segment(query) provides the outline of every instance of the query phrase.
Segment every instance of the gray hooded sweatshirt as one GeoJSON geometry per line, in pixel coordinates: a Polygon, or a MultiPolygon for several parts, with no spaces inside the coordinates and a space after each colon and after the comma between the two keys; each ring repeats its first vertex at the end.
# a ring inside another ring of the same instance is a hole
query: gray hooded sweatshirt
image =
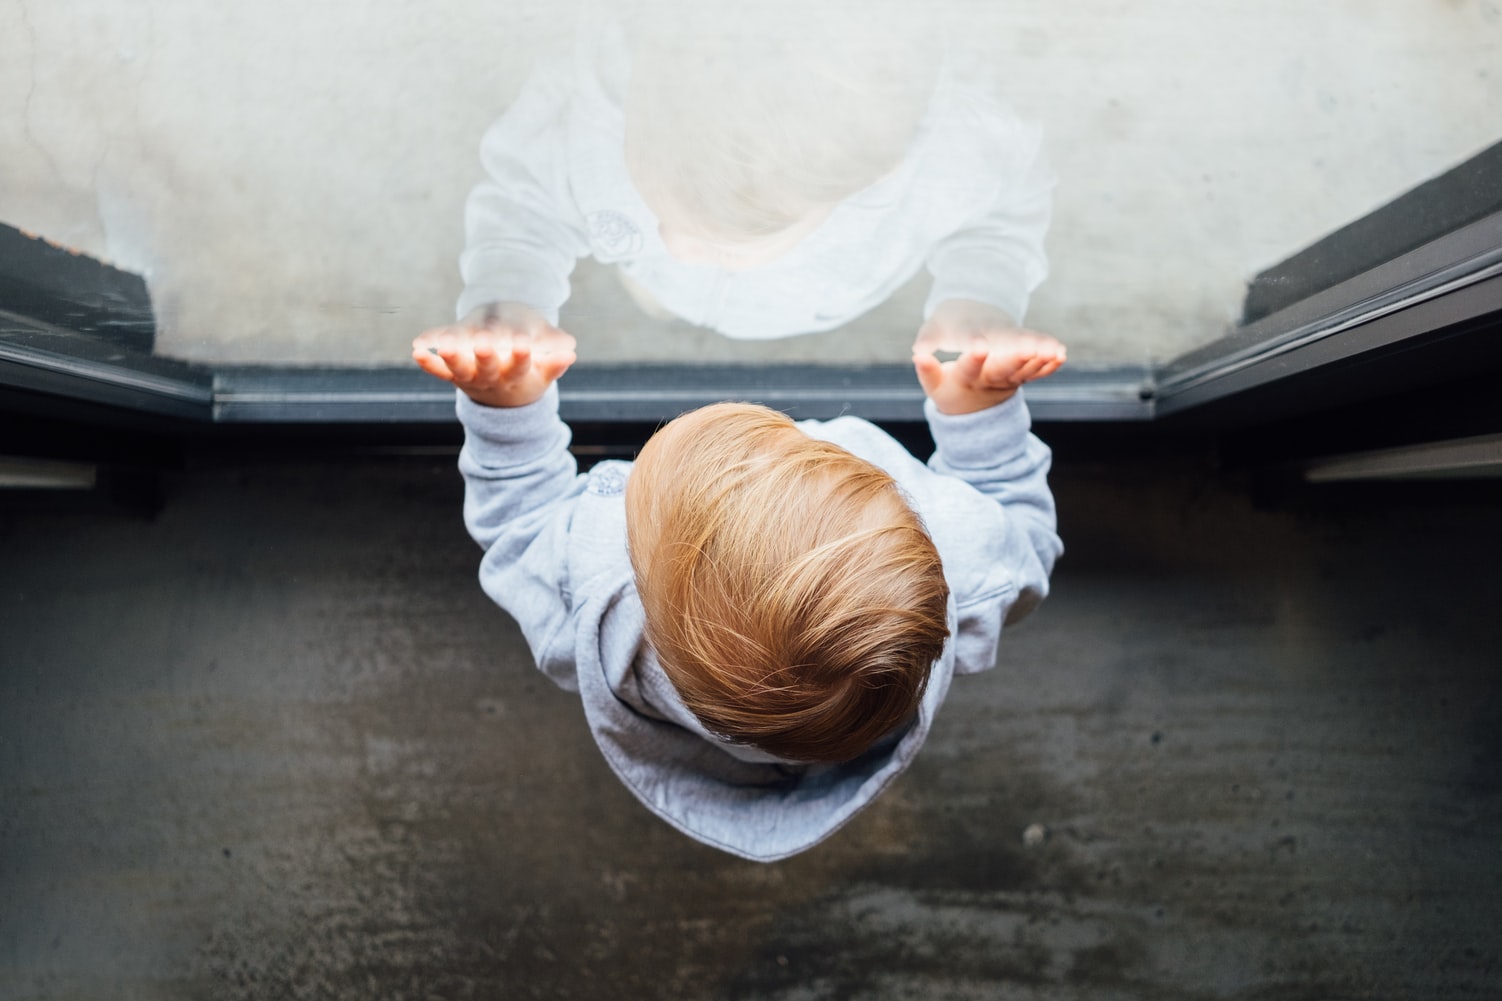
{"type": "Polygon", "coordinates": [[[686,708],[644,638],[644,614],[627,551],[624,491],[632,464],[608,460],[581,475],[568,448],[571,433],[559,417],[556,386],[536,403],[513,409],[484,408],[460,394],[457,409],[467,434],[459,463],[466,482],[465,522],[484,552],[479,577],[485,592],[517,620],[541,671],[562,688],[579,693],[591,733],[613,771],[648,809],[690,837],[746,859],[770,862],[804,851],[835,832],[905,770],[924,741],[954,676],[992,668],[1002,627],[1031,610],[1047,593],[1049,572],[1062,549],[1046,479],[1050,452],[1029,430],[1029,416],[1022,395],[975,415],[947,416],[928,404],[925,414],[938,449],[926,466],[874,425],[853,417],[797,425],[808,435],[837,444],[890,473],[933,537],[950,589],[950,639],[936,662],[916,718],[853,761],[830,766],[791,762],[716,737],[686,708]]]}

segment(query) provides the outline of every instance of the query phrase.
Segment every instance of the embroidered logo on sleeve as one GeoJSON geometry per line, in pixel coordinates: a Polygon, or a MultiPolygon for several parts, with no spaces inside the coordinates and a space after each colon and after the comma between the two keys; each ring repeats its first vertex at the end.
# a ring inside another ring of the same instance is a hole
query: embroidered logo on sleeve
{"type": "Polygon", "coordinates": [[[587,489],[589,493],[599,496],[618,496],[624,492],[626,481],[626,476],[620,468],[613,464],[601,464],[592,469],[589,476],[587,489]]]}
{"type": "Polygon", "coordinates": [[[586,220],[591,243],[596,247],[600,257],[617,258],[632,256],[640,252],[644,241],[640,229],[624,213],[613,210],[601,210],[587,214],[586,220]]]}

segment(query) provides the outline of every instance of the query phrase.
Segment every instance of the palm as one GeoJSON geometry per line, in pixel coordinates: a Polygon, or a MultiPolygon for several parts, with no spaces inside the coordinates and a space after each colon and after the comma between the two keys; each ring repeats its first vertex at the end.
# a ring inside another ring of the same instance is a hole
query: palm
{"type": "Polygon", "coordinates": [[[920,384],[941,412],[951,414],[973,413],[1006,401],[1025,383],[1051,375],[1066,361],[1065,346],[1050,336],[1009,326],[979,327],[969,324],[946,325],[929,322],[914,345],[914,365],[920,384]],[[940,350],[959,350],[961,356],[951,361],[940,361],[933,352],[940,350]]]}
{"type": "Polygon", "coordinates": [[[547,324],[536,333],[495,326],[476,327],[461,325],[427,331],[413,342],[413,359],[425,372],[451,383],[481,405],[500,407],[522,406],[539,399],[575,360],[575,343],[573,337],[547,324]]]}

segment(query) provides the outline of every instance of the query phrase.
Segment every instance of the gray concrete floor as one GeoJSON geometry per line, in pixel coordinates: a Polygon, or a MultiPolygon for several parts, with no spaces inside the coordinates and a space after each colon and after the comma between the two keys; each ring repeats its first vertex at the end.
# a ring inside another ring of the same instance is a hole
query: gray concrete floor
{"type": "Polygon", "coordinates": [[[515,627],[477,590],[476,551],[458,524],[459,485],[448,458],[236,465],[176,475],[161,516],[6,512],[0,530],[0,998],[610,998],[649,999],[1494,998],[1502,994],[1502,738],[1500,527],[1493,507],[1465,502],[1313,513],[1263,512],[1191,467],[1095,467],[1062,461],[1056,481],[1068,551],[1046,606],[1005,639],[1000,670],[958,682],[928,748],[892,793],[824,846],[777,866],[741,862],[685,840],[641,809],[598,758],[575,702],[534,673],[515,627]],[[1047,826],[1043,844],[1023,844],[1030,824],[1047,826]]]}

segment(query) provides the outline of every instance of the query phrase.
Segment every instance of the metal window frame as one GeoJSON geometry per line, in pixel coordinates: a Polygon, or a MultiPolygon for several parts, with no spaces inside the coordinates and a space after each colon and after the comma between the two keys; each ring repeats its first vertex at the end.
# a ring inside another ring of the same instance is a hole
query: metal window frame
{"type": "Polygon", "coordinates": [[[0,386],[89,404],[190,421],[205,421],[212,417],[213,375],[207,368],[162,357],[85,332],[65,329],[35,318],[0,310],[0,386]]]}
{"type": "MultiPolygon", "coordinates": [[[[453,391],[411,367],[333,368],[189,364],[96,343],[86,336],[0,312],[0,386],[206,424],[428,424],[454,421],[453,391]]],[[[654,423],[709,403],[731,399],[761,402],[802,418],[829,419],[846,413],[886,422],[922,421],[923,395],[908,364],[883,364],[860,366],[797,365],[587,364],[577,364],[560,384],[561,411],[567,420],[600,423],[654,423]]],[[[1062,421],[1144,421],[1151,418],[1150,371],[1144,367],[1076,367],[1029,391],[1030,406],[1039,419],[1062,421]]]]}
{"type": "MultiPolygon", "coordinates": [[[[922,421],[923,396],[909,364],[882,364],[859,366],[801,365],[579,364],[559,383],[561,413],[570,421],[602,423],[654,423],[715,401],[736,400],[759,402],[802,418],[826,419],[852,413],[877,422],[922,421]]],[[[214,378],[214,420],[239,423],[310,422],[422,422],[454,420],[453,391],[414,369],[335,370],[275,369],[248,366],[219,369],[214,378]]],[[[1044,419],[1082,421],[1149,419],[1151,408],[1142,391],[1150,376],[1145,368],[1080,368],[1029,391],[1030,406],[1044,419]]]]}
{"type": "Polygon", "coordinates": [[[1155,373],[1154,417],[1163,417],[1251,391],[1273,382],[1369,354],[1390,351],[1464,323],[1502,312],[1502,212],[1495,213],[1312,295],[1167,364],[1155,373]]]}

